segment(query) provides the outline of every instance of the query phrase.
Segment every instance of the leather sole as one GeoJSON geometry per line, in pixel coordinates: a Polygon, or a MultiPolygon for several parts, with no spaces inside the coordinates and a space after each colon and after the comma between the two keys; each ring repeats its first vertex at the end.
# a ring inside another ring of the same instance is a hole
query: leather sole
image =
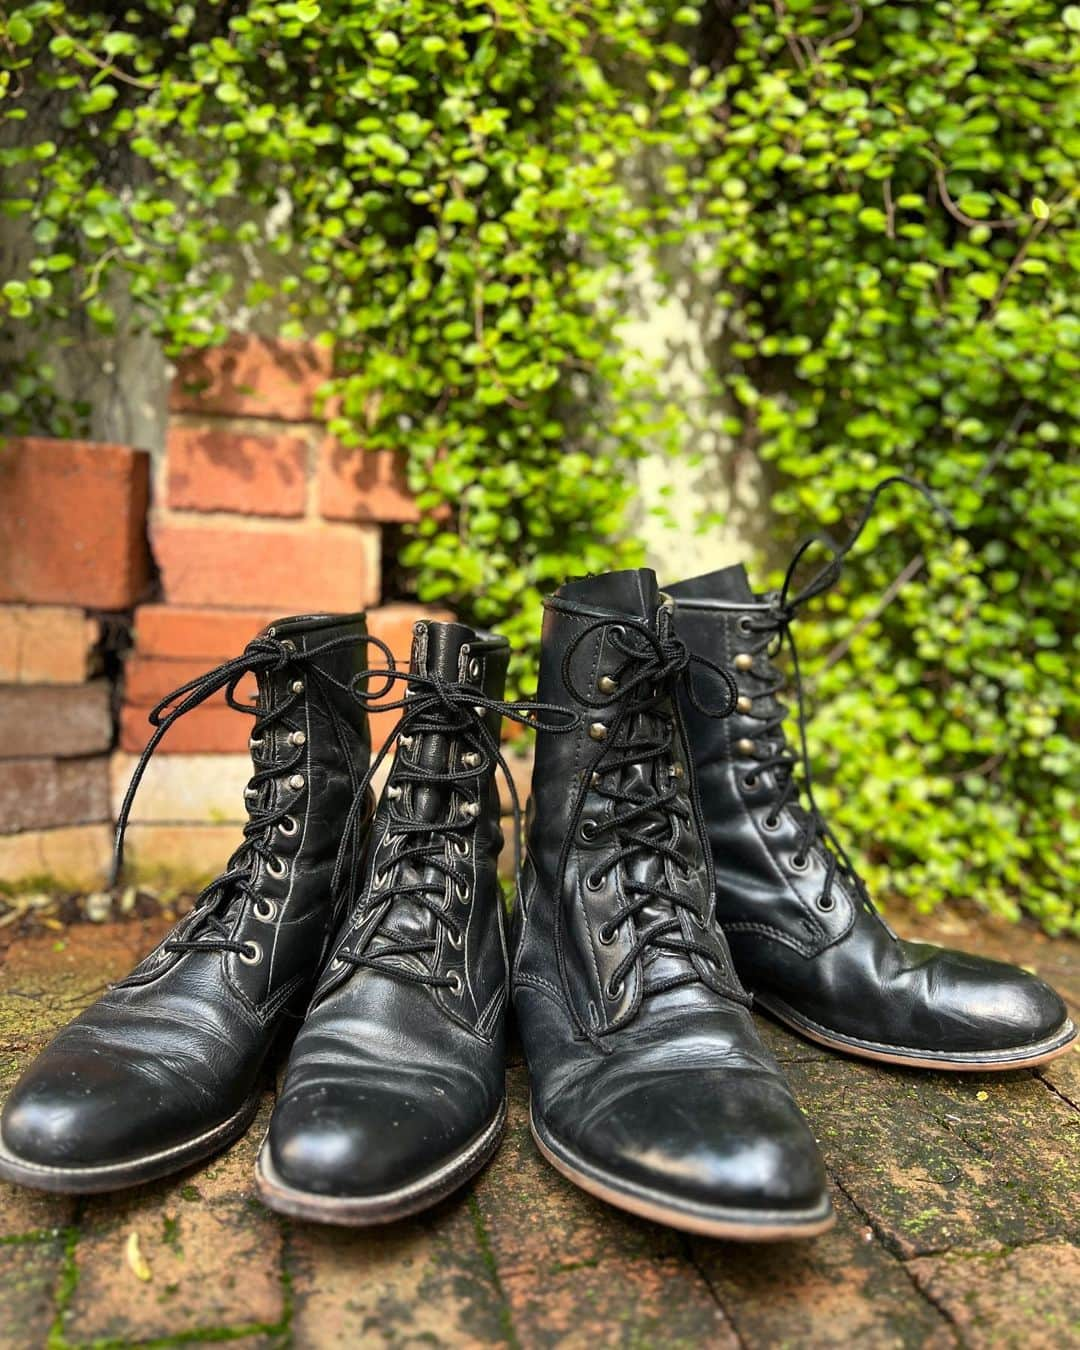
{"type": "Polygon", "coordinates": [[[548,1162],[577,1186],[612,1205],[655,1222],[700,1235],[739,1241],[766,1242],[815,1237],[831,1229],[836,1221],[829,1197],[813,1209],[802,1211],[759,1211],[695,1204],[619,1178],[581,1159],[540,1125],[530,1107],[530,1129],[537,1147],[548,1162]]]}
{"type": "Polygon", "coordinates": [[[119,1163],[78,1167],[58,1167],[35,1163],[22,1159],[6,1147],[0,1138],[0,1178],[25,1187],[51,1192],[82,1195],[114,1191],[161,1179],[212,1157],[245,1133],[257,1113],[262,1097],[262,1086],[230,1118],[202,1134],[180,1144],[119,1163]]]}
{"type": "Polygon", "coordinates": [[[956,1072],[997,1072],[1035,1067],[1055,1059],[1070,1050],[1076,1040],[1077,1029],[1069,1019],[1051,1036],[1035,1043],[1005,1051],[961,1052],[957,1053],[929,1051],[865,1041],[837,1033],[806,1018],[776,999],[755,994],[753,1004],[807,1039],[827,1048],[881,1063],[956,1072]]]}
{"type": "Polygon", "coordinates": [[[393,1222],[425,1210],[451,1194],[483,1168],[497,1149],[506,1123],[507,1108],[505,1098],[492,1121],[465,1147],[438,1168],[403,1187],[375,1195],[337,1196],[305,1191],[290,1185],[280,1177],[273,1164],[268,1138],[264,1138],[256,1164],[256,1181],[261,1200],[270,1209],[291,1217],[344,1226],[363,1227],[393,1222]]]}

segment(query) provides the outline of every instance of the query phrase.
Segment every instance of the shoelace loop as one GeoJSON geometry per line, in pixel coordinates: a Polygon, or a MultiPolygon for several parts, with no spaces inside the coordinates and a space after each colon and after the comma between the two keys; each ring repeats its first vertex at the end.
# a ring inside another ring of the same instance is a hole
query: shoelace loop
{"type": "Polygon", "coordinates": [[[756,771],[773,770],[782,790],[771,806],[769,820],[773,822],[787,805],[798,801],[799,785],[795,772],[801,767],[808,806],[800,806],[800,829],[792,859],[796,866],[804,866],[811,851],[819,841],[825,845],[826,874],[818,904],[824,911],[833,908],[832,890],[838,870],[854,888],[863,904],[873,909],[869,894],[851,858],[823,816],[815,797],[807,734],[807,714],[797,646],[790,626],[803,606],[835,585],[842,573],[844,561],[856,545],[872,516],[880,495],[891,486],[902,485],[919,492],[952,530],[956,528],[953,516],[926,485],[916,479],[900,474],[884,478],[871,490],[854,527],[842,546],[825,531],[808,535],[795,549],[780,590],[767,598],[773,613],[759,619],[744,615],[745,630],[767,635],[750,654],[755,656],[764,651],[769,662],[768,682],[756,697],[773,697],[787,685],[786,677],[770,663],[785,643],[790,650],[801,754],[785,746],[782,726],[786,711],[782,708],[762,721],[762,739],[780,744],[779,751],[755,760],[756,771]],[[802,589],[791,595],[797,568],[808,551],[819,543],[832,551],[831,559],[802,589]]]}
{"type": "MultiPolygon", "coordinates": [[[[601,941],[610,942],[621,925],[632,924],[633,942],[609,977],[606,992],[609,998],[619,998],[627,974],[652,952],[716,962],[715,949],[683,935],[678,911],[685,911],[700,929],[709,922],[696,901],[663,883],[637,883],[625,875],[627,863],[636,858],[661,858],[678,869],[683,857],[675,842],[678,824],[694,824],[693,809],[679,787],[672,760],[675,726],[673,706],[676,682],[681,680],[693,705],[706,716],[722,718],[733,712],[739,690],[731,674],[705,657],[690,652],[663,616],[659,632],[633,618],[602,617],[587,623],[568,646],[562,661],[562,681],[575,699],[593,710],[614,709],[614,715],[596,752],[584,766],[556,872],[561,886],[590,790],[613,804],[613,814],[596,828],[592,837],[613,833],[618,848],[585,879],[599,889],[608,874],[623,868],[622,889],[626,899],[602,925],[601,941]],[[607,694],[579,688],[572,675],[573,658],[582,644],[599,630],[624,659],[613,676],[614,690],[607,694]],[[670,766],[670,786],[639,795],[622,790],[608,780],[622,770],[650,764],[670,766]],[[710,668],[726,688],[727,699],[719,708],[707,708],[698,700],[688,673],[694,663],[710,668]],[[672,912],[639,928],[641,913],[656,902],[666,903],[672,912]]],[[[555,904],[554,946],[564,994],[579,1031],[602,1049],[601,1033],[582,1022],[571,997],[566,961],[563,905],[555,904]]],[[[701,976],[693,969],[642,983],[640,1000],[701,980],[701,976]]],[[[750,998],[721,972],[712,987],[734,1001],[749,1007],[750,998]]],[[[548,601],[550,608],[577,612],[555,598],[548,601]]]]}
{"type": "Polygon", "coordinates": [[[515,878],[521,875],[521,809],[513,774],[485,718],[490,712],[534,730],[557,734],[574,731],[582,721],[578,715],[550,703],[493,699],[476,686],[398,668],[389,648],[376,638],[371,641],[386,657],[386,667],[373,667],[358,673],[351,682],[354,695],[369,712],[400,712],[355,796],[346,821],[331,884],[335,896],[341,885],[352,848],[351,872],[358,872],[354,832],[372,780],[394,745],[409,747],[430,734],[462,740],[480,758],[470,766],[438,774],[399,754],[394,771],[395,786],[429,787],[440,783],[449,789],[447,805],[439,821],[418,820],[392,800],[388,808],[387,837],[413,841],[400,849],[371,878],[367,893],[349,899],[362,909],[375,900],[387,902],[384,913],[364,936],[362,951],[338,949],[334,960],[353,967],[375,969],[413,983],[453,988],[455,979],[400,964],[400,957],[430,957],[437,947],[435,939],[396,940],[387,933],[396,906],[406,896],[429,912],[458,946],[463,935],[458,921],[445,905],[445,888],[468,885],[468,879],[455,862],[481,815],[471,786],[495,765],[503,775],[510,794],[514,829],[515,878]],[[400,884],[399,873],[406,863],[416,870],[433,869],[441,880],[400,884]],[[404,698],[383,701],[398,681],[407,684],[404,698]],[[376,952],[368,950],[377,935],[385,941],[376,952]],[[374,691],[363,687],[377,678],[382,686],[374,691]]]}

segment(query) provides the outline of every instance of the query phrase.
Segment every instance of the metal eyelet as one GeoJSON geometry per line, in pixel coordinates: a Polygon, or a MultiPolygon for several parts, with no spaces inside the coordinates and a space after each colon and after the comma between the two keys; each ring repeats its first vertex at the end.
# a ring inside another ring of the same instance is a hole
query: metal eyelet
{"type": "Polygon", "coordinates": [[[460,975],[456,972],[451,972],[448,976],[448,986],[451,993],[455,996],[461,996],[464,987],[460,975]]]}
{"type": "Polygon", "coordinates": [[[456,899],[464,903],[468,901],[470,896],[469,885],[465,882],[459,881],[455,883],[454,892],[456,899]]]}
{"type": "Polygon", "coordinates": [[[604,876],[594,872],[589,872],[585,878],[585,885],[588,890],[596,892],[602,889],[604,884],[604,876]]]}
{"type": "Polygon", "coordinates": [[[266,869],[269,875],[275,878],[279,879],[283,877],[287,874],[288,868],[287,864],[281,859],[275,856],[268,859],[266,863],[266,869]]]}
{"type": "Polygon", "coordinates": [[[621,978],[614,987],[609,980],[605,990],[607,997],[612,1000],[618,1000],[623,994],[625,987],[625,981],[621,978]]]}
{"type": "Polygon", "coordinates": [[[793,854],[788,861],[793,871],[802,872],[806,871],[809,865],[809,859],[808,855],[803,855],[793,854]]]}
{"type": "Polygon", "coordinates": [[[754,630],[750,616],[744,614],[739,616],[736,626],[739,632],[745,635],[754,632],[754,630]]]}
{"type": "Polygon", "coordinates": [[[254,966],[259,964],[263,958],[263,948],[259,943],[253,940],[248,940],[243,945],[243,950],[239,954],[240,961],[248,965],[254,966]]]}
{"type": "Polygon", "coordinates": [[[817,904],[819,909],[825,912],[830,911],[835,908],[835,900],[831,894],[827,895],[824,894],[818,898],[817,904]]]}
{"type": "Polygon", "coordinates": [[[600,925],[597,931],[597,938],[601,945],[606,946],[610,946],[615,942],[617,935],[616,930],[605,923],[600,925]]]}
{"type": "Polygon", "coordinates": [[[480,660],[474,659],[469,662],[468,669],[468,676],[472,679],[476,679],[480,676],[481,670],[480,660]]]}
{"type": "Polygon", "coordinates": [[[253,915],[259,922],[270,923],[274,921],[278,912],[278,907],[275,901],[260,896],[253,906],[253,915]]]}
{"type": "Polygon", "coordinates": [[[766,814],[762,819],[760,823],[762,829],[768,832],[774,832],[780,827],[781,821],[780,815],[770,814],[766,814]]]}
{"type": "Polygon", "coordinates": [[[342,959],[336,957],[331,960],[329,967],[330,971],[332,972],[340,970],[344,968],[346,964],[342,959]]]}
{"type": "Polygon", "coordinates": [[[470,801],[463,803],[460,809],[462,816],[469,818],[475,819],[480,816],[481,808],[481,803],[470,801]]]}
{"type": "Polygon", "coordinates": [[[415,736],[411,735],[404,735],[399,737],[399,746],[406,749],[412,749],[415,742],[415,736]]]}
{"type": "Polygon", "coordinates": [[[278,824],[277,828],[280,833],[288,837],[295,836],[299,830],[299,824],[295,817],[287,815],[278,824]]]}
{"type": "Polygon", "coordinates": [[[480,753],[475,751],[470,751],[463,754],[461,760],[463,767],[473,769],[477,768],[482,763],[482,757],[480,753]]]}
{"type": "Polygon", "coordinates": [[[295,653],[297,649],[296,644],[291,639],[285,638],[281,640],[281,647],[286,651],[295,653]]]}
{"type": "Polygon", "coordinates": [[[466,859],[470,853],[470,848],[469,841],[465,839],[455,839],[451,841],[451,849],[455,855],[466,859]]]}
{"type": "Polygon", "coordinates": [[[292,693],[299,695],[304,692],[304,682],[298,679],[292,682],[291,687],[292,693]]]}
{"type": "Polygon", "coordinates": [[[380,870],[375,873],[372,885],[374,890],[381,890],[385,885],[387,881],[387,874],[385,870],[380,870]]]}
{"type": "Polygon", "coordinates": [[[261,749],[265,743],[265,739],[263,738],[249,737],[248,744],[250,750],[261,749]]]}
{"type": "Polygon", "coordinates": [[[580,837],[586,843],[591,842],[595,839],[598,831],[596,823],[586,819],[580,826],[580,837]]]}
{"type": "Polygon", "coordinates": [[[759,779],[756,774],[751,773],[743,776],[742,781],[743,787],[748,790],[753,790],[757,787],[759,779]]]}
{"type": "Polygon", "coordinates": [[[464,942],[464,934],[460,932],[455,933],[447,929],[447,940],[450,946],[456,950],[460,950],[464,942]]]}

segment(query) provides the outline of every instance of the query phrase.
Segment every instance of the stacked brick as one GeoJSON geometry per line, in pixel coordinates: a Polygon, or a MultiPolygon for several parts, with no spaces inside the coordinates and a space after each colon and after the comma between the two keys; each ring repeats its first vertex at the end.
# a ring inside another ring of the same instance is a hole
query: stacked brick
{"type": "Polygon", "coordinates": [[[149,456],[129,447],[27,438],[0,443],[0,882],[24,882],[38,878],[83,885],[99,884],[106,870],[110,847],[109,756],[114,741],[113,690],[101,671],[99,645],[103,625],[123,615],[146,591],[151,573],[145,526],[149,480],[149,456]]]}

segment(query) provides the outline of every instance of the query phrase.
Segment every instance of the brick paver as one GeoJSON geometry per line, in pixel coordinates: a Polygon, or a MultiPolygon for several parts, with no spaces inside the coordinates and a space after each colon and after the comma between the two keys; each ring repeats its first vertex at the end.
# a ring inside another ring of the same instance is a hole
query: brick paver
{"type": "MultiPolygon", "coordinates": [[[[1080,1228],[1076,1176],[1080,1146],[1080,1055],[1035,1072],[969,1077],[874,1068],[809,1045],[762,1020],[766,1039],[783,1064],[823,1146],[834,1184],[838,1227],[817,1241],[758,1247],[691,1238],[612,1210],[575,1189],[538,1157],[527,1131],[527,1083],[518,1057],[509,1074],[511,1113],[506,1140],[494,1161],[473,1186],[419,1219],[360,1233],[283,1221],[262,1209],[255,1196],[251,1169],[271,1105],[270,1092],[251,1133],[213,1163],[159,1184],[79,1202],[0,1186],[0,1347],[236,1344],[241,1347],[485,1347],[701,1346],[763,1350],[775,1347],[1063,1347],[1080,1344],[1080,1228]]],[[[41,930],[9,943],[0,963],[0,1096],[47,1037],[157,940],[165,920],[41,930]]],[[[1049,976],[1073,997],[1080,986],[1078,945],[951,914],[944,921],[918,920],[920,934],[1011,957],[1049,976]]]]}

